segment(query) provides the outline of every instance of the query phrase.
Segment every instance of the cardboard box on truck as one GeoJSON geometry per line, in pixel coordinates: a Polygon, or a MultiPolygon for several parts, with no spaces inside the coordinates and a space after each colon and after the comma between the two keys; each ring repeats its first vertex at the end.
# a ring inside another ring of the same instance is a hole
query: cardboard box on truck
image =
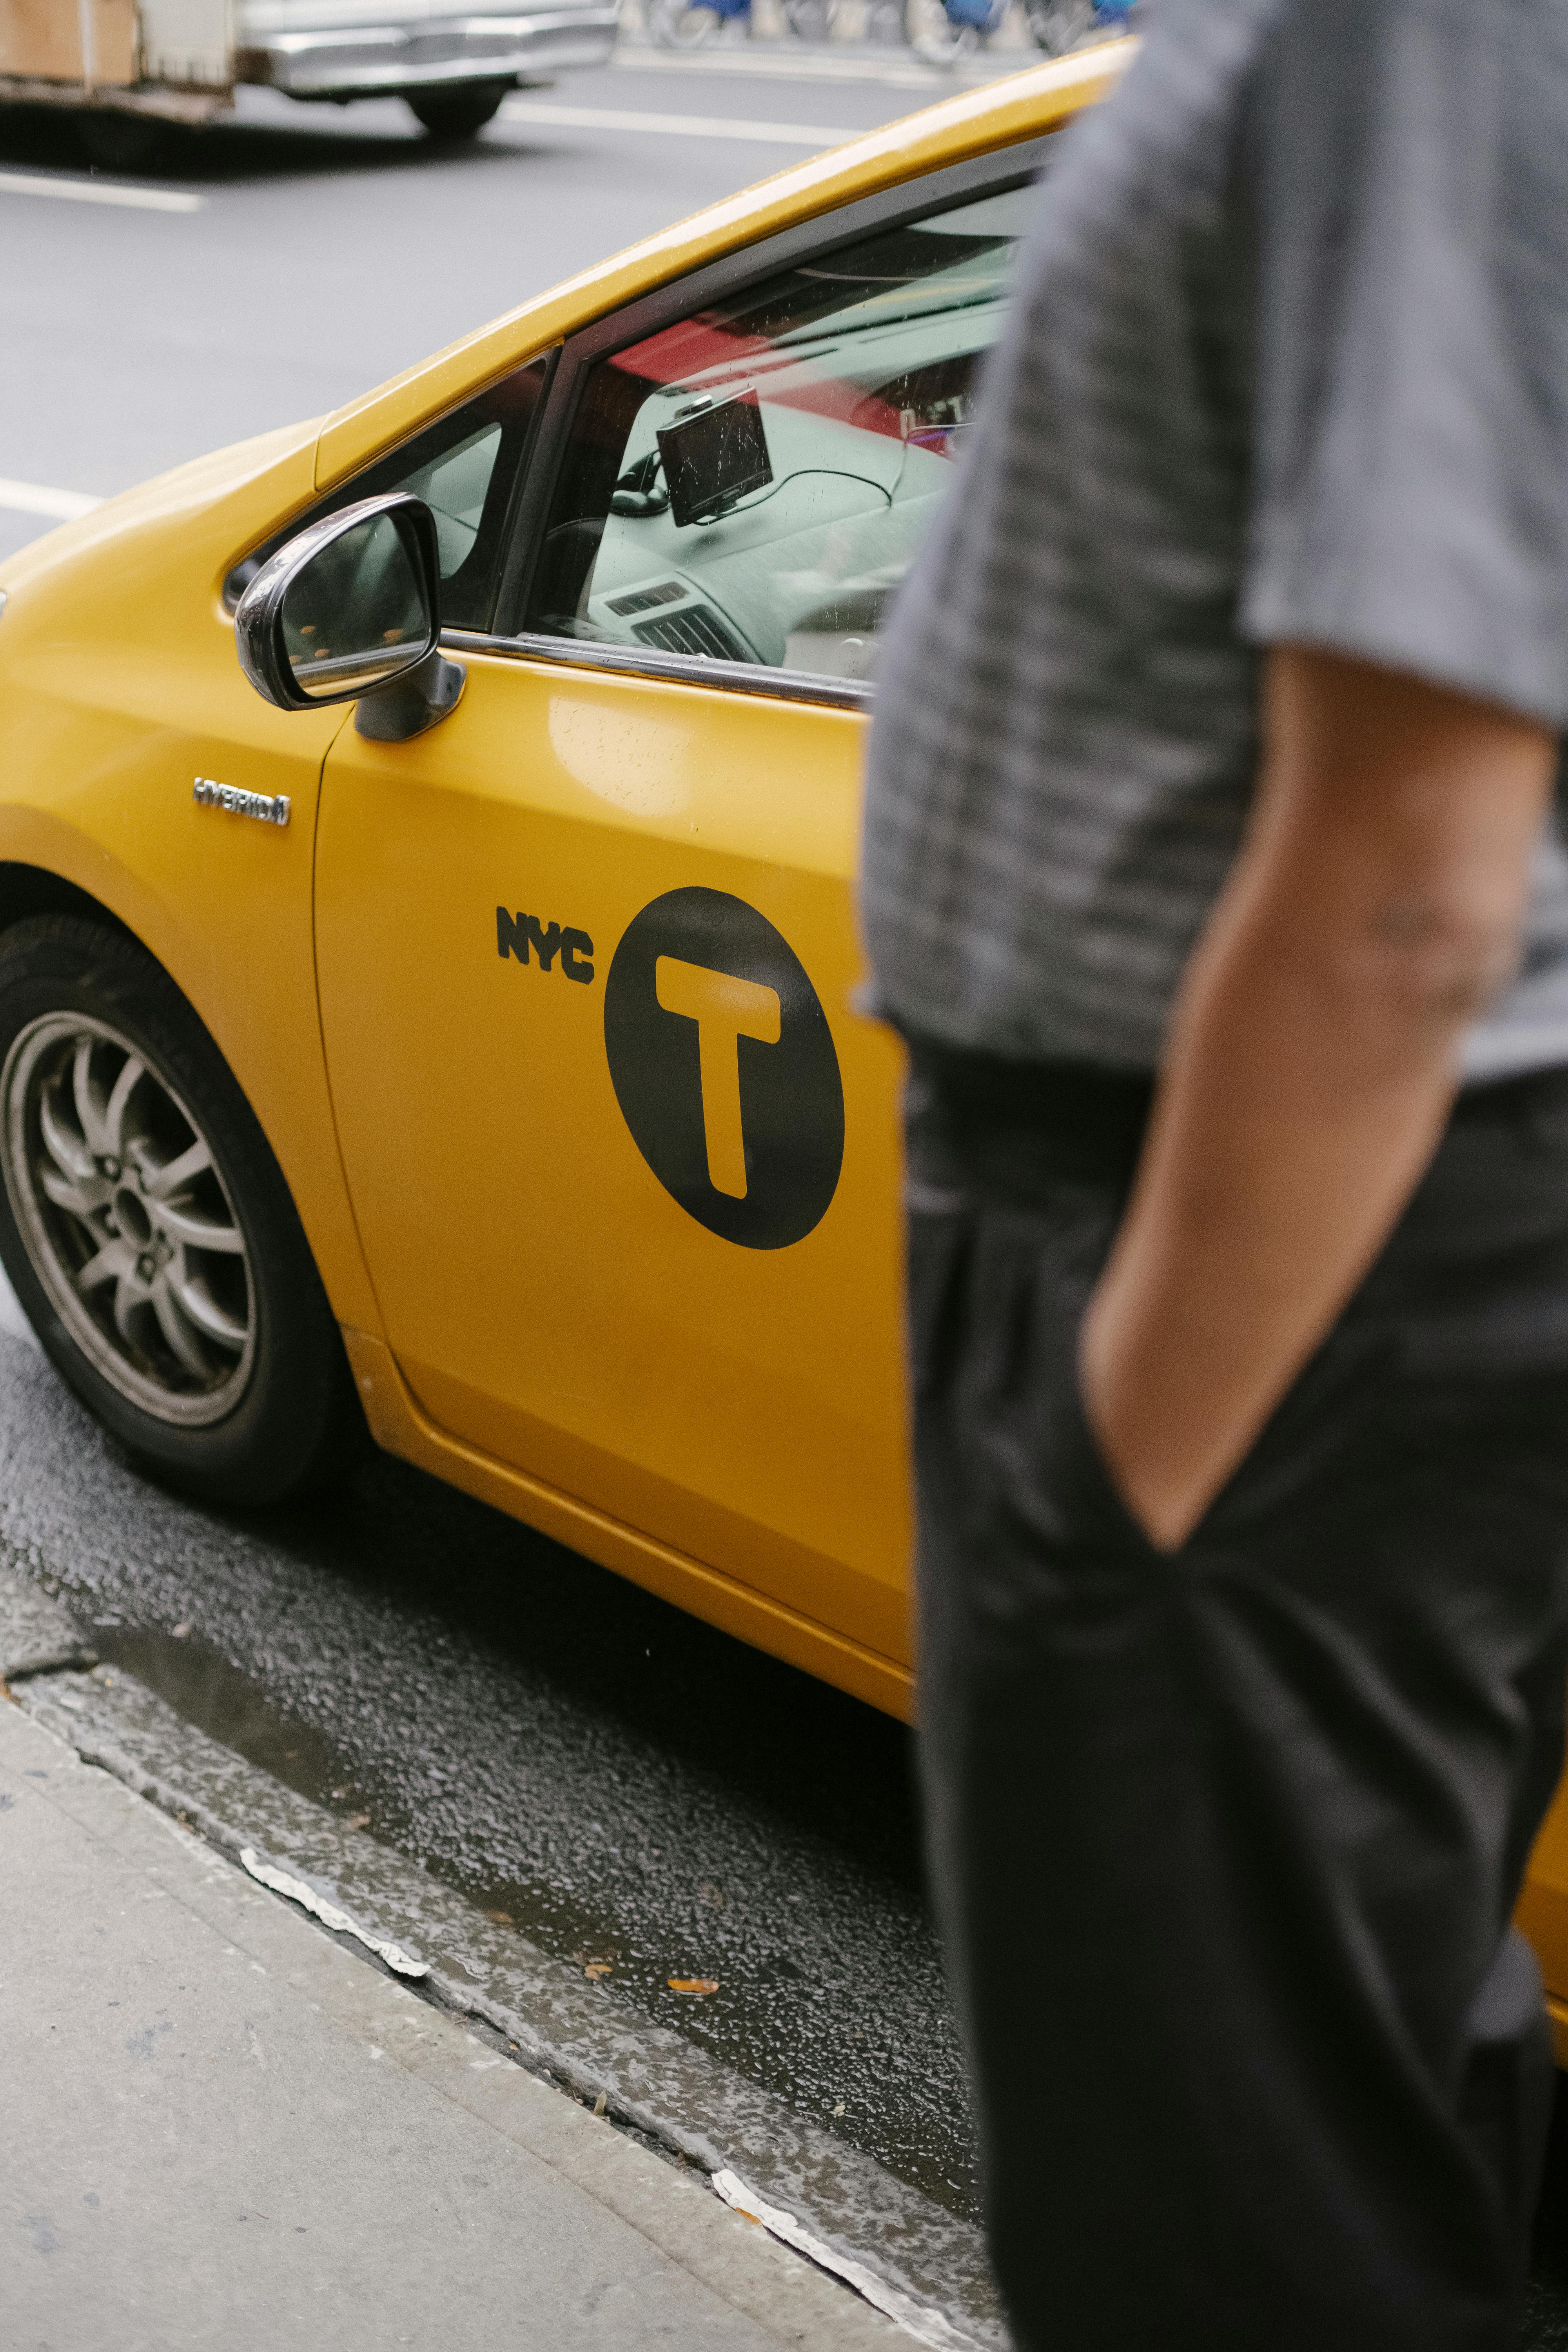
{"type": "Polygon", "coordinates": [[[0,98],[201,121],[224,110],[242,82],[271,86],[302,100],[346,101],[374,95],[405,97],[426,128],[442,136],[465,136],[490,118],[509,88],[551,79],[563,68],[604,63],[616,37],[620,0],[512,0],[503,12],[473,0],[388,0],[371,14],[361,0],[0,0],[0,98]]]}

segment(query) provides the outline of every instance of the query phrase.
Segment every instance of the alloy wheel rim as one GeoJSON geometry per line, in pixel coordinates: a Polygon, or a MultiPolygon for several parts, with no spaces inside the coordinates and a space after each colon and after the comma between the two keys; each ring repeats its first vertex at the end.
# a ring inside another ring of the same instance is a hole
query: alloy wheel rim
{"type": "Polygon", "coordinates": [[[177,1427],[207,1426],[234,1411],[248,1382],[255,1359],[255,1290],[245,1237],[208,1139],[186,1104],[140,1048],[106,1024],[84,1014],[66,1012],[36,1019],[15,1038],[0,1076],[0,1159],[12,1211],[35,1273],[82,1354],[121,1395],[156,1419],[177,1427]]]}

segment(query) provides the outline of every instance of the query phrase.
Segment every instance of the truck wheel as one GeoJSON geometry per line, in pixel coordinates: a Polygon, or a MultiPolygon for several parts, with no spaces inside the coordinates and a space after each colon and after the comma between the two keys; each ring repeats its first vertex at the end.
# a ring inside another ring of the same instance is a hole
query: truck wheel
{"type": "Polygon", "coordinates": [[[156,117],[125,110],[90,107],[76,115],[76,128],[79,142],[90,163],[107,171],[132,173],[155,169],[167,159],[171,145],[171,125],[156,117]]]}
{"type": "Polygon", "coordinates": [[[76,917],[27,919],[0,937],[0,1259],[50,1360],[88,1408],[142,1466],[200,1498],[244,1507],[276,1503],[320,1486],[361,1421],[342,1341],[280,1169],[235,1078],[191,1007],[159,965],[122,934],[76,917]]]}
{"type": "Polygon", "coordinates": [[[471,83],[408,95],[407,102],[416,118],[432,139],[442,142],[462,142],[475,137],[495,116],[510,86],[508,82],[471,83]]]}

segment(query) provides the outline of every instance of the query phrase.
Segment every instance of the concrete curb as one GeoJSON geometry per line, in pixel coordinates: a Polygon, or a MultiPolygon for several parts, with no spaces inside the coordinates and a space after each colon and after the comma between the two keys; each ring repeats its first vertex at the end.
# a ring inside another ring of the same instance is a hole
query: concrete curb
{"type": "Polygon", "coordinates": [[[833,2278],[723,2208],[702,2179],[594,2115],[497,2049],[489,2035],[364,1960],[13,1704],[0,1705],[0,1959],[6,2021],[6,2131],[0,2137],[0,2209],[5,2249],[5,2342],[72,2352],[267,2352],[303,2344],[335,2352],[440,2346],[445,2352],[897,2352],[898,2329],[833,2278]]]}
{"type": "Polygon", "coordinates": [[[82,1756],[187,1825],[267,1885],[284,1875],[318,1919],[335,1912],[364,1957],[388,1947],[418,1971],[422,1993],[489,2028],[510,2056],[627,2129],[721,2182],[714,2191],[841,2278],[913,2336],[942,2352],[999,2352],[1005,2343],[980,2233],[675,2033],[636,2013],[613,1990],[546,1956],[415,1864],[280,1784],[186,1723],[161,1699],[119,1669],[83,1670],[91,1651],[68,1612],[22,1580],[0,1571],[0,1662],[17,1702],[82,1756]]]}
{"type": "Polygon", "coordinates": [[[58,1601],[38,1589],[8,1576],[0,1576],[0,1684],[61,1671],[89,1668],[97,1663],[97,1654],[70,1613],[58,1601]]]}

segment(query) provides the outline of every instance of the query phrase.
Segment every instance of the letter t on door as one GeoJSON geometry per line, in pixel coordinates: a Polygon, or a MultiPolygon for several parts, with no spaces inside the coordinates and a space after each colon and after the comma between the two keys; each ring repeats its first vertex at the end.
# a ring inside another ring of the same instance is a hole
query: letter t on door
{"type": "Polygon", "coordinates": [[[742,1036],[771,1045],[780,1042],[782,1018],[780,999],[774,989],[680,960],[660,955],[656,963],[656,995],[661,1010],[694,1021],[698,1025],[701,1092],[709,1178],[715,1190],[733,1198],[744,1198],[748,1189],[739,1078],[739,1039],[742,1036]]]}

